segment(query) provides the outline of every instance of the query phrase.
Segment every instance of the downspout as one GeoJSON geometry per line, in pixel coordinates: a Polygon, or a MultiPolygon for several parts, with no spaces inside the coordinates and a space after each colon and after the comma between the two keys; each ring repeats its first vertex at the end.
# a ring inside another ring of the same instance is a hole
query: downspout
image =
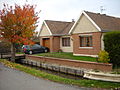
{"type": "Polygon", "coordinates": [[[101,40],[101,45],[100,43],[101,47],[100,45],[102,51],[103,49],[104,51],[104,40],[103,42],[104,37],[104,33],[102,31],[101,33],[101,38],[100,36],[101,40]]]}

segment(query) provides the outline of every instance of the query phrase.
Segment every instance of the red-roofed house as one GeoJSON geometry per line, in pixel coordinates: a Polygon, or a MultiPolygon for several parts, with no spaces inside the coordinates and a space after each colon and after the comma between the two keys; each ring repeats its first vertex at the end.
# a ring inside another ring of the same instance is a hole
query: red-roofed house
{"type": "Polygon", "coordinates": [[[51,52],[56,52],[60,50],[61,50],[64,52],[73,52],[74,55],[76,55],[91,56],[96,57],[99,52],[99,51],[104,49],[103,37],[105,32],[120,30],[120,18],[119,18],[108,16],[104,14],[95,13],[84,11],[82,11],[79,18],[78,19],[75,23],[73,22],[67,22],[53,21],[45,20],[43,24],[39,36],[40,34],[40,43],[41,45],[49,47],[51,52]]]}

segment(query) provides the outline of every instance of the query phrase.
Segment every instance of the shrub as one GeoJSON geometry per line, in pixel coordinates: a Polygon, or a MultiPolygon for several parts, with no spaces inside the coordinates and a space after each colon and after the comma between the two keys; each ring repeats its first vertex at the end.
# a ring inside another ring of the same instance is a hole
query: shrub
{"type": "Polygon", "coordinates": [[[109,53],[104,50],[102,51],[100,51],[98,55],[98,60],[99,62],[108,63],[110,61],[109,57],[109,53]]]}
{"type": "Polygon", "coordinates": [[[16,53],[17,52],[22,52],[23,51],[22,48],[23,45],[21,44],[15,44],[16,53]]]}
{"type": "MultiPolygon", "coordinates": [[[[0,44],[0,53],[7,53],[11,52],[11,44],[5,41],[1,41],[0,44]]],[[[18,44],[15,44],[15,48],[16,52],[22,52],[22,45],[18,44]]]]}
{"type": "Polygon", "coordinates": [[[104,39],[105,51],[107,51],[109,53],[110,61],[113,65],[113,67],[118,66],[120,65],[120,31],[115,31],[113,32],[109,32],[105,34],[104,39]]]}
{"type": "Polygon", "coordinates": [[[10,52],[10,43],[8,43],[5,41],[1,41],[0,44],[0,53],[6,53],[10,52]]]}

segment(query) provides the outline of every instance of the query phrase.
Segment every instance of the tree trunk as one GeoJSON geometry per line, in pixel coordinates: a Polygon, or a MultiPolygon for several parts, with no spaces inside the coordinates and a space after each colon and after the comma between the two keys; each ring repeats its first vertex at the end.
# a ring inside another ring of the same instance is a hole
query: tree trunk
{"type": "Polygon", "coordinates": [[[11,61],[14,62],[15,62],[15,43],[11,43],[11,61]]]}

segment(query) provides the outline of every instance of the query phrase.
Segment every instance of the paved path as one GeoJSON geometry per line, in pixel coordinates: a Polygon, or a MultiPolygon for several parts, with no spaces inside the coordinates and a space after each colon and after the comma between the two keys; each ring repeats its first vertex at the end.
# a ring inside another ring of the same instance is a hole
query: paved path
{"type": "Polygon", "coordinates": [[[9,68],[5,66],[0,63],[0,90],[92,90],[94,89],[82,88],[75,86],[61,84],[49,81],[50,80],[46,80],[39,78],[33,76],[17,70],[9,68]]]}

